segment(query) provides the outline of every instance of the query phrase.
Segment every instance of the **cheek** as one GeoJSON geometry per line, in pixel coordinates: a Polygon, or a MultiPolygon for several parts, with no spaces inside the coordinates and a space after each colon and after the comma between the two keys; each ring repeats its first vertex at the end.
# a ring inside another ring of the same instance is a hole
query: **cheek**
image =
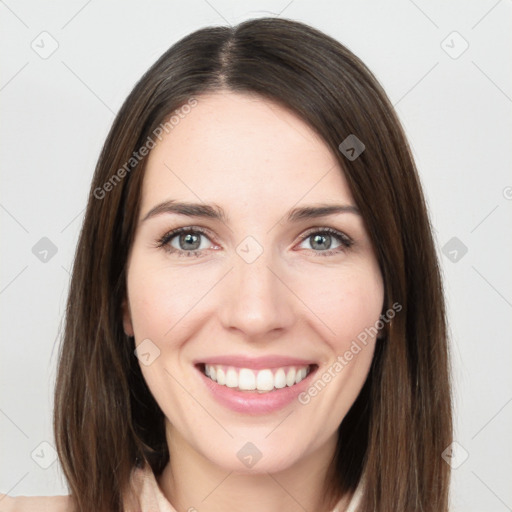
{"type": "Polygon", "coordinates": [[[196,274],[195,279],[190,273],[175,271],[161,265],[145,265],[143,261],[134,260],[130,270],[128,281],[128,292],[130,300],[130,310],[136,340],[147,338],[158,340],[169,339],[172,330],[175,338],[175,330],[179,329],[181,320],[185,318],[205,294],[213,281],[206,275],[199,278],[196,274]]]}
{"type": "Polygon", "coordinates": [[[359,335],[375,325],[382,312],[384,293],[382,278],[377,265],[367,265],[342,267],[337,273],[331,268],[307,280],[302,279],[301,296],[316,316],[323,330],[327,333],[325,338],[337,354],[345,350],[352,340],[356,339],[359,335]]]}
{"type": "Polygon", "coordinates": [[[337,278],[331,278],[329,287],[324,293],[316,295],[315,304],[323,325],[330,330],[324,339],[329,348],[311,385],[299,397],[299,402],[306,406],[307,413],[322,419],[323,430],[318,434],[323,437],[328,432],[334,432],[341,422],[356,399],[367,377],[373,357],[376,343],[377,331],[376,325],[382,312],[384,296],[384,288],[380,272],[376,266],[369,265],[346,272],[339,272],[337,278]]]}
{"type": "Polygon", "coordinates": [[[146,261],[142,258],[134,257],[131,263],[128,279],[128,293],[130,301],[130,309],[135,339],[140,349],[150,353],[150,360],[146,362],[143,357],[139,359],[139,365],[143,376],[156,402],[168,417],[189,417],[192,401],[183,399],[183,377],[180,360],[181,348],[188,338],[188,323],[191,310],[203,294],[198,288],[198,281],[194,281],[194,286],[190,286],[190,281],[184,273],[173,272],[166,266],[146,261]]]}

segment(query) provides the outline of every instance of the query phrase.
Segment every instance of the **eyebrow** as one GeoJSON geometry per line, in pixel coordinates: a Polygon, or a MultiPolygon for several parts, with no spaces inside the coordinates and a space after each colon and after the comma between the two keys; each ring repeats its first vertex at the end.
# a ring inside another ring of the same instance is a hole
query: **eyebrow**
{"type": "MultiPolygon", "coordinates": [[[[153,217],[163,214],[176,214],[190,217],[203,218],[208,218],[220,221],[227,224],[229,223],[229,219],[223,208],[215,204],[180,202],[172,200],[168,200],[159,204],[154,207],[142,218],[141,223],[153,217]]],[[[360,215],[359,209],[356,206],[347,204],[319,204],[299,207],[291,209],[286,216],[287,222],[292,223],[307,219],[312,219],[342,213],[351,213],[360,215]]]]}

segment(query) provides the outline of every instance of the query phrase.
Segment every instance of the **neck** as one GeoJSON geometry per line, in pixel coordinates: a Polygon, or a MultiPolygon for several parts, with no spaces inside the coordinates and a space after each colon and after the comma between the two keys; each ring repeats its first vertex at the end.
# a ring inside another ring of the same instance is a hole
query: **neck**
{"type": "Polygon", "coordinates": [[[326,483],[329,469],[336,447],[336,438],[334,437],[317,451],[304,458],[285,470],[274,473],[264,472],[256,474],[250,474],[226,470],[214,464],[196,451],[174,429],[168,429],[168,440],[170,460],[163,472],[157,480],[163,493],[176,510],[208,512],[242,512],[260,512],[264,510],[268,512],[330,512],[338,500],[341,512],[347,505],[347,497],[339,501],[340,496],[326,488],[326,483]]]}

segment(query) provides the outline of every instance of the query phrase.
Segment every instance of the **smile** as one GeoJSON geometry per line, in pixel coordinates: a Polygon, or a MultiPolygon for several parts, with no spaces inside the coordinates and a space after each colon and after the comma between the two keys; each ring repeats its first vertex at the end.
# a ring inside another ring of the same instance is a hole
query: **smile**
{"type": "Polygon", "coordinates": [[[305,360],[278,356],[255,358],[248,358],[244,356],[219,356],[200,361],[193,362],[199,377],[209,394],[218,404],[235,412],[247,415],[263,415],[273,413],[293,404],[299,404],[297,396],[309,386],[318,368],[318,364],[305,360]]]}
{"type": "Polygon", "coordinates": [[[310,373],[312,365],[294,366],[254,370],[247,368],[240,368],[215,364],[205,364],[202,368],[203,373],[213,381],[217,382],[217,384],[241,391],[256,391],[260,393],[267,393],[275,390],[293,386],[299,383],[310,373]]]}

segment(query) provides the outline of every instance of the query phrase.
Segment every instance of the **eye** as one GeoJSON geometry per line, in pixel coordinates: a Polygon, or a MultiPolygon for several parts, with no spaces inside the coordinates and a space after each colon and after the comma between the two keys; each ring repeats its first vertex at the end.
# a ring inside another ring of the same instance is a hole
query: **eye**
{"type": "MultiPolygon", "coordinates": [[[[212,243],[206,230],[198,227],[183,227],[169,231],[156,242],[157,247],[162,248],[169,253],[175,254],[180,257],[200,257],[205,255],[205,249],[208,249],[212,243]],[[204,243],[202,239],[210,241],[210,244],[204,243]]],[[[331,228],[313,228],[301,236],[301,244],[306,241],[310,240],[311,251],[317,256],[329,256],[340,253],[352,246],[353,240],[345,234],[331,228]],[[338,245],[333,248],[333,242],[338,245]]]]}
{"type": "Polygon", "coordinates": [[[314,228],[301,236],[301,243],[310,240],[311,250],[319,256],[330,256],[342,252],[351,247],[353,243],[352,239],[345,234],[331,228],[314,228]],[[338,245],[333,248],[332,249],[333,239],[338,245]]]}
{"type": "Polygon", "coordinates": [[[157,247],[163,248],[170,253],[174,253],[179,256],[193,257],[191,256],[199,257],[204,255],[204,250],[210,246],[207,242],[206,245],[202,244],[202,238],[209,240],[206,230],[196,227],[185,227],[181,228],[178,228],[167,233],[157,241],[157,247]]]}

